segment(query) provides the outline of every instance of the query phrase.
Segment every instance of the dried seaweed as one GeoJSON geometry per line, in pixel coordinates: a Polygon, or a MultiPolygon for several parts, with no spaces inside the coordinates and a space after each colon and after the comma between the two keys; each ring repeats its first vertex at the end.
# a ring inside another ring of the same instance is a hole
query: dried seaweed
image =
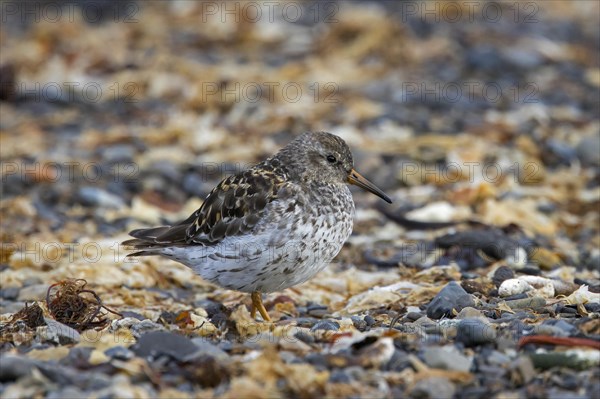
{"type": "Polygon", "coordinates": [[[104,306],[99,296],[93,290],[85,289],[87,282],[85,279],[67,279],[51,285],[48,289],[46,297],[46,304],[51,316],[56,320],[80,332],[91,328],[102,329],[107,325],[109,321],[102,309],[122,317],[120,314],[104,306]],[[56,288],[55,292],[52,291],[56,288]]]}

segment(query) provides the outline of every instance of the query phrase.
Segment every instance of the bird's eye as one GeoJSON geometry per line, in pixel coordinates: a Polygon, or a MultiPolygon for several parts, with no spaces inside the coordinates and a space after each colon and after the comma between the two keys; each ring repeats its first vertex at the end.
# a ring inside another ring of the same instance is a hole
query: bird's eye
{"type": "Polygon", "coordinates": [[[327,161],[332,164],[337,162],[337,161],[336,157],[332,155],[328,155],[327,157],[327,161]]]}

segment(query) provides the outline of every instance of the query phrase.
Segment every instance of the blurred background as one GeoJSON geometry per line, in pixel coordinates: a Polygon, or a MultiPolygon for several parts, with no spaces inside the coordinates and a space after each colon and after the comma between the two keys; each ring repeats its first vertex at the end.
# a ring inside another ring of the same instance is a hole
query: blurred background
{"type": "Polygon", "coordinates": [[[180,397],[188,396],[271,397],[494,397],[598,397],[598,360],[600,269],[600,3],[596,1],[255,1],[0,1],[0,238],[0,348],[5,366],[0,372],[2,397],[180,397]],[[343,137],[354,151],[356,168],[394,198],[391,206],[358,190],[354,232],[334,262],[315,279],[295,288],[266,296],[265,303],[278,327],[295,325],[303,333],[278,346],[281,330],[250,320],[248,296],[209,285],[183,266],[164,259],[122,260],[126,252],[119,244],[131,229],[181,221],[202,205],[203,198],[221,179],[269,156],[306,130],[325,130],[343,137]],[[121,315],[100,311],[99,303],[89,299],[77,323],[57,317],[46,300],[50,283],[57,292],[71,278],[84,279],[62,305],[78,304],[84,285],[121,315]],[[591,345],[578,361],[559,349],[545,357],[518,343],[523,336],[534,333],[562,338],[561,345],[591,345]],[[328,358],[334,332],[355,335],[371,331],[373,335],[328,358]],[[163,347],[172,348],[176,363],[147,358],[163,347]],[[65,347],[81,338],[56,325],[60,320],[83,334],[79,346],[65,347]],[[207,356],[188,361],[189,345],[199,345],[207,356]],[[452,301],[473,305],[458,315],[452,301]],[[90,328],[108,328],[89,339],[83,336],[90,328]],[[31,376],[33,360],[42,373],[31,376]],[[570,303],[560,302],[567,295],[577,296],[570,303]]]}
{"type": "Polygon", "coordinates": [[[2,241],[15,242],[38,231],[82,231],[94,237],[111,237],[137,225],[170,222],[187,216],[220,179],[266,157],[304,130],[326,130],[344,137],[355,151],[357,168],[395,198],[395,212],[401,214],[429,207],[411,216],[428,221],[477,220],[495,225],[518,224],[532,235],[542,234],[553,240],[558,233],[582,245],[563,248],[560,256],[576,263],[599,258],[589,244],[598,244],[599,89],[600,85],[598,3],[589,1],[511,2],[268,2],[159,1],[23,2],[2,1],[1,41],[2,241]]]}
{"type": "Polygon", "coordinates": [[[176,218],[189,213],[220,179],[270,155],[296,135],[307,130],[326,130],[344,137],[354,149],[359,170],[396,198],[396,205],[406,212],[436,200],[469,207],[466,211],[433,208],[434,217],[444,221],[471,215],[495,224],[518,223],[537,233],[577,232],[588,239],[592,233],[584,234],[577,217],[597,222],[599,153],[599,57],[598,3],[589,1],[513,2],[266,2],[155,1],[1,2],[1,147],[3,200],[26,198],[26,221],[15,224],[7,201],[3,206],[3,241],[37,230],[41,224],[54,231],[71,222],[92,221],[85,229],[92,234],[109,235],[124,231],[131,223],[131,208],[143,224],[176,218]],[[106,220],[104,209],[124,211],[106,220]],[[514,214],[517,206],[526,214],[514,214]]]}

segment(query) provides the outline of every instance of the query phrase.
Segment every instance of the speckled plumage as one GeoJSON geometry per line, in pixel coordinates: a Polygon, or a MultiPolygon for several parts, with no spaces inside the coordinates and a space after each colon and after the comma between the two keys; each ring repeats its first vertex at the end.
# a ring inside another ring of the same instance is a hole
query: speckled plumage
{"type": "Polygon", "coordinates": [[[329,133],[320,132],[304,134],[286,146],[275,155],[250,169],[226,178],[213,189],[199,209],[178,225],[136,230],[129,234],[136,238],[123,243],[139,250],[129,256],[161,255],[185,264],[205,279],[228,289],[254,293],[278,291],[307,281],[326,266],[337,254],[352,231],[354,206],[348,183],[357,184],[390,202],[386,195],[354,171],[352,155],[346,143],[340,138],[329,133]]]}

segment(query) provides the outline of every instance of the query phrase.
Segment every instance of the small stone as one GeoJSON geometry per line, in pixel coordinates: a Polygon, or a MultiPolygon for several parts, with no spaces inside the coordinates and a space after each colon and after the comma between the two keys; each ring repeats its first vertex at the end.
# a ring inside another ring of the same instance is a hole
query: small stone
{"type": "Polygon", "coordinates": [[[366,321],[362,318],[357,316],[351,316],[351,319],[354,326],[357,330],[361,331],[361,332],[366,330],[368,326],[367,325],[366,321]]]}
{"type": "Polygon", "coordinates": [[[48,288],[48,284],[33,284],[35,285],[30,285],[20,289],[18,296],[18,301],[33,301],[42,300],[46,298],[48,288]]]}
{"type": "Polygon", "coordinates": [[[345,371],[346,370],[334,370],[331,374],[329,378],[329,382],[332,383],[343,383],[347,384],[351,382],[352,380],[350,376],[349,377],[345,371]]]}
{"type": "Polygon", "coordinates": [[[188,338],[171,332],[161,331],[154,331],[143,334],[139,339],[138,342],[131,347],[131,350],[138,356],[146,358],[156,358],[162,355],[167,355],[179,361],[185,361],[194,358],[199,350],[197,346],[188,338]]]}
{"type": "Polygon", "coordinates": [[[307,307],[307,314],[310,316],[320,318],[324,317],[329,314],[329,312],[327,306],[325,306],[317,304],[312,304],[307,307]]]}
{"type": "Polygon", "coordinates": [[[496,287],[500,287],[501,283],[506,280],[514,278],[515,275],[513,270],[510,267],[506,266],[500,266],[494,273],[492,280],[496,286],[496,287]]]}
{"type": "Polygon", "coordinates": [[[160,331],[165,330],[164,326],[163,326],[148,319],[144,319],[138,323],[131,325],[130,330],[135,338],[139,338],[143,334],[154,331],[160,331]]]}
{"type": "Polygon", "coordinates": [[[0,298],[10,300],[14,300],[18,297],[20,289],[19,287],[9,287],[1,289],[0,290],[0,298]]]}
{"type": "Polygon", "coordinates": [[[475,346],[483,344],[495,342],[497,336],[495,328],[492,326],[479,319],[472,319],[463,319],[458,325],[456,339],[458,342],[462,342],[466,346],[475,346]]]}
{"type": "Polygon", "coordinates": [[[303,331],[298,331],[295,335],[294,333],[294,337],[307,344],[311,344],[315,342],[315,340],[314,336],[303,331]]]}
{"type": "Polygon", "coordinates": [[[310,330],[313,332],[319,330],[324,330],[335,331],[339,330],[340,326],[338,322],[331,320],[322,320],[313,325],[310,330]]]}
{"type": "Polygon", "coordinates": [[[411,398],[420,399],[449,399],[453,398],[456,391],[455,385],[445,378],[441,377],[431,377],[418,381],[415,385],[410,394],[411,398]]]}
{"type": "Polygon", "coordinates": [[[106,350],[104,353],[108,356],[119,360],[127,360],[131,359],[136,356],[135,355],[131,350],[122,346],[116,346],[106,350]]]}
{"type": "Polygon", "coordinates": [[[425,362],[429,367],[457,371],[468,372],[472,366],[473,358],[463,355],[453,344],[441,347],[428,347],[424,349],[423,357],[425,362]]]}
{"type": "Polygon", "coordinates": [[[501,297],[508,297],[526,292],[532,290],[533,288],[530,284],[525,281],[521,279],[513,279],[504,280],[498,289],[498,292],[501,297]]]}
{"type": "Polygon", "coordinates": [[[193,344],[197,346],[197,351],[196,356],[208,356],[220,361],[223,361],[229,359],[228,354],[221,349],[204,338],[196,337],[191,340],[193,344]]]}
{"type": "Polygon", "coordinates": [[[529,298],[521,299],[516,300],[506,301],[506,305],[508,305],[512,309],[535,309],[540,308],[546,305],[546,299],[539,297],[533,297],[529,298]]]}
{"type": "Polygon", "coordinates": [[[51,318],[44,317],[44,320],[47,326],[38,327],[37,334],[47,341],[51,341],[63,345],[77,343],[80,341],[81,337],[78,331],[51,318]]]}
{"type": "Polygon", "coordinates": [[[89,396],[85,392],[74,386],[68,386],[57,390],[59,391],[49,392],[45,397],[45,399],[54,399],[75,398],[83,398],[89,396]]]}
{"type": "Polygon", "coordinates": [[[0,364],[0,382],[8,382],[20,379],[30,375],[34,367],[34,361],[25,357],[3,354],[0,364]]]}
{"type": "Polygon", "coordinates": [[[526,384],[530,381],[537,376],[537,373],[530,358],[526,356],[519,356],[513,363],[511,368],[518,372],[522,380],[522,384],[526,384]]]}
{"type": "Polygon", "coordinates": [[[406,314],[405,318],[411,321],[415,321],[423,317],[424,316],[422,313],[416,312],[410,312],[406,314]]]}
{"type": "Polygon", "coordinates": [[[451,281],[437,294],[429,304],[427,308],[427,316],[432,319],[439,319],[445,316],[451,316],[454,310],[459,311],[466,307],[473,307],[475,303],[471,295],[466,292],[457,282],[451,281]]]}
{"type": "Polygon", "coordinates": [[[77,198],[80,203],[85,206],[92,207],[109,208],[120,209],[126,206],[124,201],[120,197],[98,187],[81,187],[77,193],[77,198]]]}
{"type": "Polygon", "coordinates": [[[485,318],[485,317],[482,313],[482,312],[477,309],[471,307],[467,307],[463,309],[462,309],[456,317],[457,319],[476,318],[485,318]]]}
{"type": "Polygon", "coordinates": [[[576,151],[579,158],[581,162],[585,165],[591,165],[596,166],[600,165],[600,136],[596,134],[589,137],[586,137],[581,140],[577,146],[576,151]]]}
{"type": "Polygon", "coordinates": [[[376,321],[372,316],[368,315],[364,317],[365,322],[366,322],[368,327],[369,327],[373,326],[376,322],[376,321]]]}

